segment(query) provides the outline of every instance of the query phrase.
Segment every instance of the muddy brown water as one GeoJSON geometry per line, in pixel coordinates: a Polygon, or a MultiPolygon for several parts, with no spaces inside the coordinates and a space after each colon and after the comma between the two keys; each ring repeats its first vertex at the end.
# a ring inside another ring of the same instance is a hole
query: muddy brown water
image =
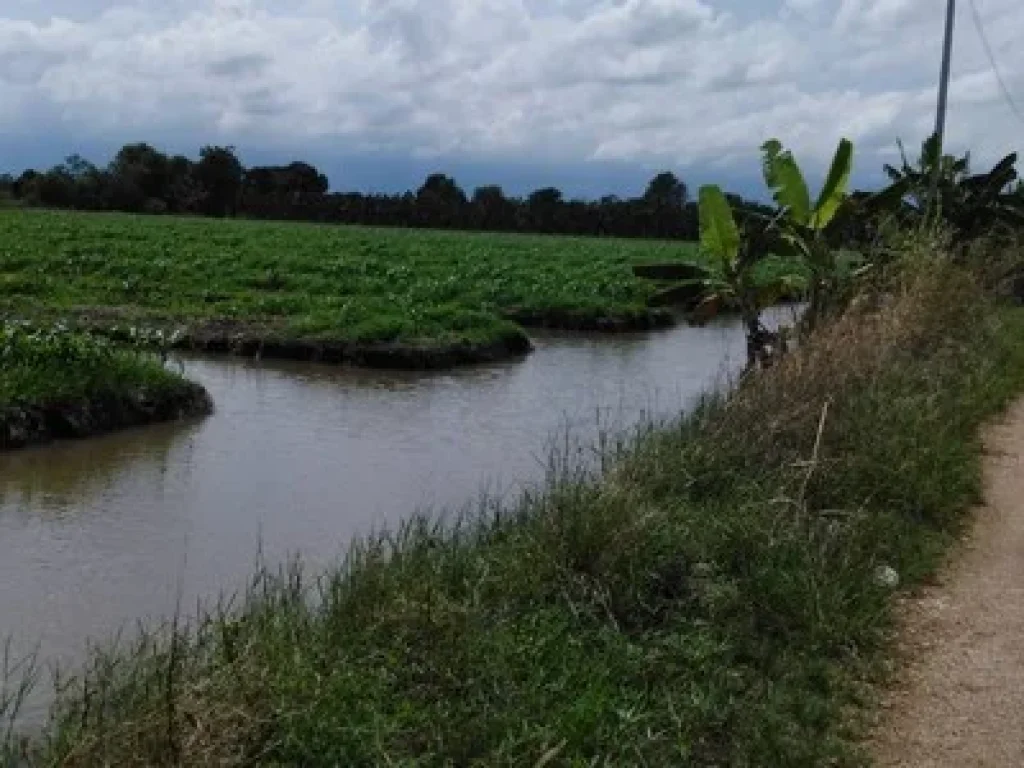
{"type": "Polygon", "coordinates": [[[536,351],[523,360],[440,373],[396,374],[277,362],[204,357],[182,360],[186,374],[208,387],[218,408],[212,416],[196,421],[142,428],[78,442],[65,442],[0,456],[0,638],[10,637],[15,655],[35,650],[45,662],[75,663],[91,640],[103,641],[137,620],[155,621],[171,615],[180,594],[186,606],[243,585],[259,554],[272,563],[299,553],[315,568],[344,552],[352,538],[399,522],[412,512],[461,506],[484,491],[509,495],[544,476],[547,453],[567,436],[586,446],[600,430],[620,430],[650,418],[675,414],[743,362],[743,336],[734,321],[711,326],[622,336],[535,336],[536,351]]]}

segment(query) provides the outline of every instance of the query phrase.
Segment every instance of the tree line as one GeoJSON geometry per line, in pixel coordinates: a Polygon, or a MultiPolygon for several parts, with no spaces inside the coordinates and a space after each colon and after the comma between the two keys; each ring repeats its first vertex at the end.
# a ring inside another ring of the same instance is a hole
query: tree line
{"type": "MultiPolygon", "coordinates": [[[[145,143],[126,144],[104,168],[75,155],[47,171],[27,170],[18,176],[0,176],[0,194],[28,206],[81,210],[290,220],[386,226],[629,237],[695,239],[699,236],[698,206],[689,199],[687,185],[671,171],[656,173],[641,196],[627,199],[612,195],[595,200],[566,199],[557,187],[542,187],[523,197],[508,196],[499,185],[479,186],[469,196],[448,174],[431,173],[417,190],[394,195],[330,192],[328,177],[307,162],[297,161],[285,165],[245,167],[231,146],[204,146],[196,160],[180,155],[168,155],[145,143]]],[[[771,209],[733,194],[728,197],[735,210],[765,212],[771,209]]]]}

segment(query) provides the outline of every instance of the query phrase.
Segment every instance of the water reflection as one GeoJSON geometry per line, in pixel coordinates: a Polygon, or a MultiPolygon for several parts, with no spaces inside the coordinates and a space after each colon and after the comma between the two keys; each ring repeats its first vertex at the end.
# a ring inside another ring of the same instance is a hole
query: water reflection
{"type": "MultiPolygon", "coordinates": [[[[148,487],[161,487],[169,474],[178,463],[176,456],[172,457],[176,445],[183,443],[185,452],[189,450],[188,436],[201,426],[197,420],[176,424],[164,424],[105,435],[87,442],[67,441],[11,453],[0,458],[0,496],[6,509],[36,514],[60,516],[69,512],[87,512],[94,507],[90,501],[143,475],[152,476],[148,487]]],[[[185,458],[184,467],[192,464],[185,458]]]]}

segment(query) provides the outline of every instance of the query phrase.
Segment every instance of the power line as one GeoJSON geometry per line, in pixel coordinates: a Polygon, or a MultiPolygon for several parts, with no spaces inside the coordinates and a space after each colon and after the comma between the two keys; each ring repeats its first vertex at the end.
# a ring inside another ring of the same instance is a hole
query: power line
{"type": "Polygon", "coordinates": [[[1024,113],[1019,106],[1008,88],[995,59],[994,53],[986,35],[977,6],[976,0],[968,0],[974,25],[977,31],[999,87],[1006,101],[1019,121],[1024,125],[1024,113]]]}

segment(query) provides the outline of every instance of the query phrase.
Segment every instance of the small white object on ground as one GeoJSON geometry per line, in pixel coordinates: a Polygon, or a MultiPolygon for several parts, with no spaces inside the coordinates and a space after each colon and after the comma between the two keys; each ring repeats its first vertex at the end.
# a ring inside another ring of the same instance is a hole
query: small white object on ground
{"type": "Polygon", "coordinates": [[[878,586],[889,588],[896,588],[899,584],[900,578],[898,572],[890,566],[885,565],[876,567],[875,574],[875,581],[878,586]]]}

